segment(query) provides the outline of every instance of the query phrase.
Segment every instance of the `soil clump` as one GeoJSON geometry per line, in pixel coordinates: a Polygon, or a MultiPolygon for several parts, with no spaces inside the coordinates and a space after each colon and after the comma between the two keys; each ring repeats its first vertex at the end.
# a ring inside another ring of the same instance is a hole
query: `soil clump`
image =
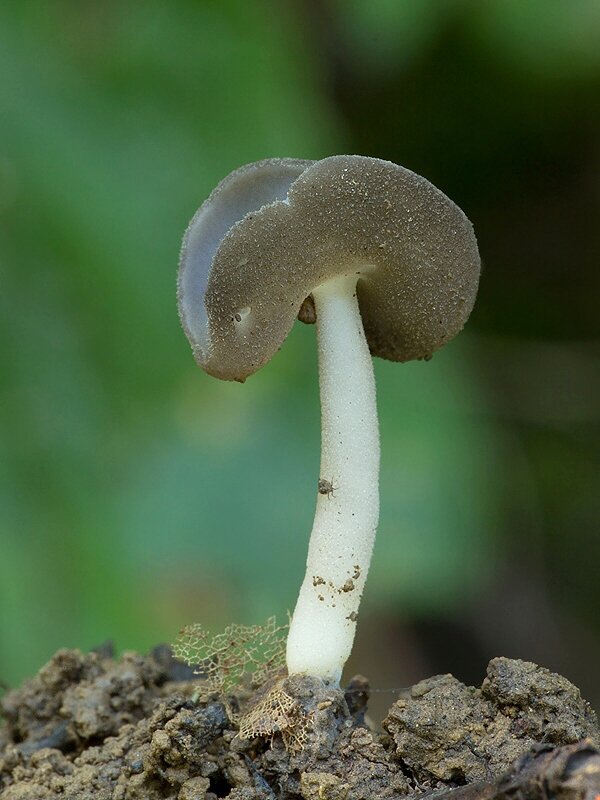
{"type": "Polygon", "coordinates": [[[5,800],[214,800],[225,797],[231,800],[386,800],[459,787],[497,778],[536,744],[550,746],[571,745],[587,737],[592,747],[600,745],[600,732],[594,712],[568,680],[534,664],[505,658],[492,659],[480,688],[467,687],[449,674],[419,682],[395,701],[383,723],[383,732],[371,731],[365,721],[369,691],[366,679],[356,676],[344,691],[307,676],[283,677],[259,693],[241,732],[229,719],[238,702],[236,695],[195,703],[196,678],[192,669],[172,659],[169,648],[161,645],[145,657],[129,651],[115,661],[107,648],[86,654],[62,649],[29,681],[0,700],[0,796],[5,800]]]}

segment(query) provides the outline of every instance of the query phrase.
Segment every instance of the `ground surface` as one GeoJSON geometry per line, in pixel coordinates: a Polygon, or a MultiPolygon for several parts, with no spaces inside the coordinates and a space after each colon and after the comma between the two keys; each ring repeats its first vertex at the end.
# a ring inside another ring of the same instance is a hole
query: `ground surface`
{"type": "Polygon", "coordinates": [[[217,796],[238,800],[363,800],[397,798],[430,790],[460,786],[496,777],[537,742],[563,746],[587,737],[600,745],[600,734],[596,717],[577,689],[565,679],[531,663],[500,658],[491,661],[481,688],[466,687],[450,675],[437,676],[415,685],[394,703],[383,723],[384,733],[371,732],[364,722],[368,692],[366,680],[356,677],[345,692],[327,687],[313,678],[282,679],[269,693],[264,690],[256,699],[255,711],[242,724],[242,736],[262,731],[266,734],[244,739],[229,717],[239,700],[235,697],[196,704],[192,699],[196,683],[187,667],[173,661],[167,647],[159,647],[148,657],[126,652],[117,662],[106,652],[59,651],[36,677],[3,697],[0,706],[4,721],[0,726],[0,795],[3,800],[165,800],[216,800],[217,796]]]}

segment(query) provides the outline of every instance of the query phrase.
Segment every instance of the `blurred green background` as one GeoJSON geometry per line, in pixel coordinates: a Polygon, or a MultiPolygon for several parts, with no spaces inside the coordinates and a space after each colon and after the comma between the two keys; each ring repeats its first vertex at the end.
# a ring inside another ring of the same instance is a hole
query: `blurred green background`
{"type": "Polygon", "coordinates": [[[498,654],[534,660],[571,678],[598,708],[600,641],[600,6],[596,0],[148,0],[2,0],[0,15],[0,684],[17,685],[62,646],[91,648],[111,637],[120,651],[173,640],[183,624],[200,621],[216,629],[232,621],[251,623],[294,609],[314,510],[319,458],[319,416],[314,329],[298,324],[278,356],[243,386],[221,383],[198,370],[177,319],[174,285],[180,238],[192,214],[220,179],[244,163],[274,155],[316,159],[342,151],[388,158],[423,174],[462,206],[475,225],[484,264],[479,300],[465,332],[430,363],[376,364],[382,433],[382,505],[380,530],[349,671],[362,671],[382,691],[448,670],[467,682],[481,683],[487,659],[498,654]]]}

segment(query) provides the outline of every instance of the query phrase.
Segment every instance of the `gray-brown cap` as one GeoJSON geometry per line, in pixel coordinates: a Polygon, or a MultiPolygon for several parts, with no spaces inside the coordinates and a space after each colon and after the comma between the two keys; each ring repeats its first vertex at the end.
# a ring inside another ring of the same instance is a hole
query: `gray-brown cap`
{"type": "Polygon", "coordinates": [[[286,338],[303,303],[315,288],[338,275],[357,273],[359,306],[371,354],[396,362],[430,357],[462,329],[474,305],[481,263],[472,226],[460,208],[423,177],[390,162],[359,156],[335,156],[316,162],[288,159],[272,159],[244,166],[224,179],[196,213],[186,232],[181,253],[178,286],[178,300],[181,319],[199,365],[210,374],[223,379],[243,381],[270,360],[286,338]]]}

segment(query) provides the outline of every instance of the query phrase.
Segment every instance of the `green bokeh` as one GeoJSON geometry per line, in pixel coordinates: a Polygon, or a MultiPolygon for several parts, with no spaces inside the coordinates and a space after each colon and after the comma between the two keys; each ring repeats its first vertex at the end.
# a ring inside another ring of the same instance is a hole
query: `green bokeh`
{"type": "MultiPolygon", "coordinates": [[[[569,92],[569,120],[600,72],[598,4],[552,0],[540,24],[536,2],[491,3],[360,0],[297,4],[272,0],[185,0],[93,3],[3,0],[0,14],[0,683],[16,684],[62,646],[90,648],[111,637],[120,649],[148,649],[189,623],[257,622],[292,609],[302,574],[315,499],[319,459],[319,417],[314,330],[298,324],[275,359],[243,386],[218,382],[197,369],[177,318],[174,285],[180,239],[189,219],[220,178],[246,162],[273,156],[316,158],[357,148],[422,170],[445,189],[455,186],[488,243],[480,303],[466,332],[429,363],[376,364],[382,436],[381,522],[364,608],[398,615],[443,614],[479,595],[503,561],[511,534],[502,507],[509,486],[520,515],[546,502],[538,487],[527,490],[528,475],[552,488],[550,539],[564,558],[565,585],[572,581],[563,526],[596,551],[598,460],[586,424],[598,416],[598,397],[593,397],[573,423],[559,408],[557,421],[535,395],[557,363],[554,350],[523,344],[543,323],[545,336],[561,338],[562,291],[530,298],[527,269],[514,284],[498,279],[513,201],[511,178],[543,152],[543,167],[561,150],[544,137],[551,122],[558,138],[565,125],[561,102],[569,92]],[[520,387],[508,411],[490,394],[489,360],[520,387]],[[335,81],[326,52],[347,54],[335,81]],[[521,349],[496,339],[499,328],[523,338],[521,349]],[[515,456],[518,425],[534,427],[515,456]],[[494,202],[505,227],[492,236],[494,202]],[[406,78],[397,108],[393,84],[406,78]],[[325,29],[339,38],[325,41],[325,29]]],[[[572,367],[571,388],[598,363],[595,350],[579,369],[572,348],[563,357],[572,367]]],[[[600,606],[594,582],[586,579],[588,607],[600,606]]],[[[580,313],[581,337],[591,335],[580,313]]]]}

